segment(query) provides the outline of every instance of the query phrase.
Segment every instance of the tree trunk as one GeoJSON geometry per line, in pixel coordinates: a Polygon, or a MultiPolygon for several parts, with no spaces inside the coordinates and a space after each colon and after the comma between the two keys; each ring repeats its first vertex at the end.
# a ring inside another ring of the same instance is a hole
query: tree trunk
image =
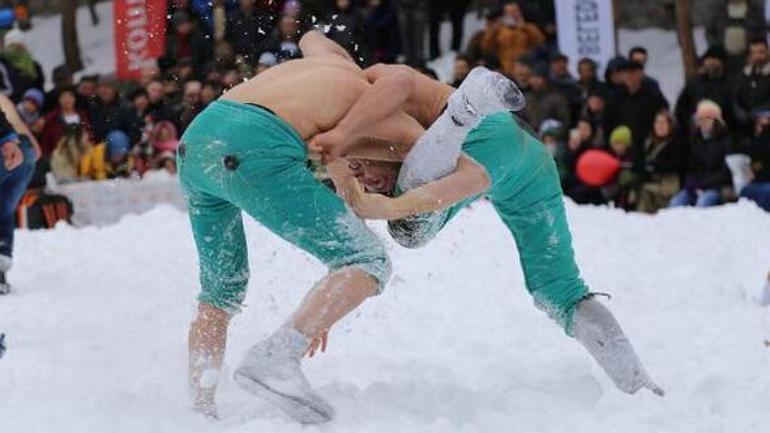
{"type": "Polygon", "coordinates": [[[65,63],[70,73],[74,73],[83,69],[84,67],[81,56],[77,32],[77,0],[62,0],[62,39],[65,58],[65,63]]]}
{"type": "Polygon", "coordinates": [[[685,75],[685,79],[689,79],[697,74],[697,70],[696,53],[693,35],[690,10],[690,0],[676,0],[676,11],[677,33],[681,49],[685,75]]]}

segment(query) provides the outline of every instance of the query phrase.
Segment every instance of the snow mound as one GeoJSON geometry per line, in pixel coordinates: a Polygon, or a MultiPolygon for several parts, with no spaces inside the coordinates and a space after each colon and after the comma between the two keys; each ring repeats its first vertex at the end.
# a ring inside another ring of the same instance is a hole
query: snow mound
{"type": "MultiPolygon", "coordinates": [[[[649,216],[602,208],[568,206],[580,265],[593,290],[613,293],[611,305],[655,379],[669,392],[663,400],[648,393],[630,397],[617,391],[581,347],[535,309],[524,288],[513,243],[490,206],[482,202],[460,215],[434,243],[418,251],[402,250],[387,240],[396,271],[387,291],[333,329],[328,353],[305,363],[308,376],[336,408],[339,417],[328,426],[304,428],[289,421],[279,411],[241,391],[231,380],[232,370],[250,345],[280,324],[324,270],[320,264],[247,219],[253,277],[243,313],[234,319],[219,398],[221,421],[214,424],[189,413],[186,392],[186,330],[194,312],[197,287],[196,257],[186,215],[167,206],[105,228],[60,226],[51,231],[19,232],[16,266],[10,275],[16,292],[0,299],[0,332],[7,333],[8,352],[0,362],[0,431],[29,433],[152,432],[493,432],[765,432],[770,421],[769,351],[762,342],[770,336],[770,313],[756,304],[770,260],[770,216],[748,202],[706,210],[680,209],[649,216]]],[[[373,227],[385,238],[383,225],[373,227]]]]}

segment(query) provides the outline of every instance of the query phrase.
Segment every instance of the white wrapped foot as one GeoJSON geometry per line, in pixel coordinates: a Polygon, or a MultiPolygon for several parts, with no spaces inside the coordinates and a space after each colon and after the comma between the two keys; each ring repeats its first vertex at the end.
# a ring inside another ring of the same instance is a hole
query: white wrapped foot
{"type": "Polygon", "coordinates": [[[618,389],[626,393],[633,394],[643,388],[647,388],[657,395],[663,396],[666,392],[654,383],[644,368],[633,347],[610,311],[597,300],[592,297],[582,300],[577,306],[574,319],[574,336],[589,352],[612,380],[618,389]]]}
{"type": "Polygon", "coordinates": [[[277,406],[293,419],[304,424],[317,424],[330,421],[334,415],[334,409],[320,397],[310,386],[301,369],[300,360],[308,345],[308,338],[289,326],[280,329],[270,337],[252,347],[234,374],[234,379],[243,389],[268,401],[277,406]]]}
{"type": "Polygon", "coordinates": [[[458,89],[449,98],[447,110],[457,125],[474,128],[480,123],[484,116],[503,111],[519,111],[525,107],[525,99],[522,93],[515,83],[501,74],[491,71],[484,67],[475,67],[469,74],[458,89]]]}

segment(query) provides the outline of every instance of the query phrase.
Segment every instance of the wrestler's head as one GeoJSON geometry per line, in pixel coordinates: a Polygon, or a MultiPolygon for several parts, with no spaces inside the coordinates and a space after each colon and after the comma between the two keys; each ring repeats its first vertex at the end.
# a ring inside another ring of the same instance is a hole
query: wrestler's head
{"type": "Polygon", "coordinates": [[[349,159],[348,162],[350,169],[367,192],[389,195],[392,194],[395,188],[401,164],[396,162],[378,161],[363,159],[349,159]]]}

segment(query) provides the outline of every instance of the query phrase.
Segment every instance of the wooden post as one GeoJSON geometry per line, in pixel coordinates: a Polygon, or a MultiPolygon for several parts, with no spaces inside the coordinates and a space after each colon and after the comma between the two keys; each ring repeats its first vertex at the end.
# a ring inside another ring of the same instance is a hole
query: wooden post
{"type": "Polygon", "coordinates": [[[690,11],[690,0],[676,0],[676,7],[677,34],[682,53],[682,59],[684,67],[685,79],[689,79],[697,74],[697,66],[695,46],[692,27],[690,11]]]}
{"type": "Polygon", "coordinates": [[[82,70],[84,67],[81,56],[77,32],[77,0],[62,0],[62,39],[65,57],[65,63],[70,73],[73,73],[82,70]]]}

